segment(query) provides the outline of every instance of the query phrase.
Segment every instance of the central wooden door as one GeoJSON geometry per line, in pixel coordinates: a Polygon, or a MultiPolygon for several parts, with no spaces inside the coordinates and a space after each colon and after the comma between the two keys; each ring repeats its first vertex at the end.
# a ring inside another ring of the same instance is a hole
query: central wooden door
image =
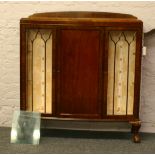
{"type": "Polygon", "coordinates": [[[57,105],[57,114],[62,117],[85,118],[100,118],[102,109],[101,108],[101,103],[99,99],[100,89],[100,69],[101,61],[100,63],[101,58],[100,47],[100,32],[97,30],[82,30],[72,29],[70,30],[64,29],[59,31],[59,54],[58,58],[59,63],[57,72],[58,76],[58,87],[57,100],[58,98],[57,105]]]}

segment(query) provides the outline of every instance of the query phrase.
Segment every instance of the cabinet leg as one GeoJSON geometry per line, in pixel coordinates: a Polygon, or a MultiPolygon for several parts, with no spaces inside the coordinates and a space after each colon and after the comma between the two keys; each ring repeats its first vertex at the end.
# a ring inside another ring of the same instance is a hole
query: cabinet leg
{"type": "Polygon", "coordinates": [[[138,143],[140,143],[141,139],[139,134],[139,130],[141,126],[141,122],[139,121],[132,121],[134,122],[130,122],[132,126],[131,131],[132,135],[133,134],[132,138],[133,142],[138,143]]]}

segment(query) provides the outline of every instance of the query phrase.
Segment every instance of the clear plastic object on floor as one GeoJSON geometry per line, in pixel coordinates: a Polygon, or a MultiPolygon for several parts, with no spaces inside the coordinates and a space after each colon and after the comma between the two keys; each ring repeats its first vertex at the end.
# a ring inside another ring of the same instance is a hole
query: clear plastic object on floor
{"type": "Polygon", "coordinates": [[[20,111],[15,111],[13,115],[12,125],[11,134],[11,143],[31,144],[37,145],[38,143],[39,145],[40,137],[40,113],[36,112],[20,111]]]}

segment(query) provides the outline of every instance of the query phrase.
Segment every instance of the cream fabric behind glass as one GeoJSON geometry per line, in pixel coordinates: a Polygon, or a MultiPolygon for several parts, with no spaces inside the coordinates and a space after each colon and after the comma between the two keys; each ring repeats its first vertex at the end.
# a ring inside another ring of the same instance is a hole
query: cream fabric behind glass
{"type": "Polygon", "coordinates": [[[107,103],[107,114],[109,115],[113,115],[113,109],[114,111],[114,115],[126,115],[126,107],[127,109],[127,114],[133,114],[133,108],[134,88],[134,82],[135,62],[136,41],[135,34],[135,32],[123,32],[117,31],[115,32],[110,32],[109,39],[108,63],[108,82],[107,103]],[[129,73],[128,70],[128,49],[129,51],[129,73]],[[114,70],[114,62],[115,64],[115,73],[114,70]],[[127,80],[127,72],[128,74],[128,83],[127,80]],[[115,84],[114,81],[114,73],[115,75],[115,84]],[[128,93],[127,90],[127,83],[128,85],[128,93]],[[114,61],[114,54],[115,56],[115,63],[114,61]],[[126,99],[127,101],[127,105],[129,106],[126,106],[126,99]],[[114,102],[113,99],[113,93],[114,95],[114,102]],[[114,110],[113,107],[113,101],[114,103],[114,110]],[[127,92],[128,94],[128,100],[127,97],[127,92]]]}
{"type": "Polygon", "coordinates": [[[27,81],[27,110],[31,111],[35,111],[43,113],[52,113],[52,39],[51,30],[30,30],[27,34],[28,45],[27,58],[27,70],[28,74],[27,81]],[[45,47],[46,49],[46,59],[45,56],[45,47]],[[45,58],[46,60],[46,69],[45,66],[45,58]],[[46,81],[45,80],[45,71],[46,73],[46,81]],[[32,56],[32,52],[33,54],[33,59],[32,56]],[[45,88],[45,83],[46,83],[46,87],[45,88]],[[45,106],[46,104],[46,108],[45,110],[45,106]]]}

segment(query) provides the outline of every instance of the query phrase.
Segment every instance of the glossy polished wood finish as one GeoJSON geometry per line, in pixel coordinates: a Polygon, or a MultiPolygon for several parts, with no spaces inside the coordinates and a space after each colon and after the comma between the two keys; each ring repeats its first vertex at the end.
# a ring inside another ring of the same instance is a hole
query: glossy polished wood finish
{"type": "Polygon", "coordinates": [[[54,25],[61,26],[74,25],[100,26],[116,26],[120,27],[122,24],[122,26],[133,27],[137,27],[142,26],[142,21],[139,20],[134,16],[126,14],[115,13],[99,12],[80,12],[77,11],[73,12],[55,12],[39,13],[32,15],[27,18],[22,18],[21,20],[21,24],[33,24],[34,27],[34,24],[52,25],[53,27],[54,25]]]}
{"type": "Polygon", "coordinates": [[[58,106],[59,115],[62,115],[74,117],[71,115],[77,115],[80,117],[90,116],[93,117],[100,117],[100,112],[101,108],[98,100],[99,88],[99,64],[100,49],[99,39],[100,35],[99,31],[91,30],[61,30],[60,35],[60,64],[59,74],[60,76],[60,88],[61,86],[60,95],[60,102],[58,106]]]}
{"type": "Polygon", "coordinates": [[[131,15],[114,13],[94,12],[52,12],[50,13],[40,13],[32,15],[27,18],[22,18],[20,22],[21,28],[20,35],[21,33],[20,44],[20,84],[20,100],[22,110],[26,110],[27,101],[26,96],[26,75],[27,77],[26,58],[27,47],[26,40],[26,31],[29,29],[52,29],[53,34],[52,66],[52,104],[52,114],[42,114],[42,116],[64,120],[73,119],[99,121],[125,121],[132,122],[134,137],[134,141],[140,141],[137,137],[140,125],[135,125],[138,120],[139,122],[139,109],[140,89],[141,67],[141,60],[142,38],[143,25],[142,21],[131,15]],[[135,70],[134,97],[134,102],[133,115],[113,115],[111,116],[107,115],[107,94],[108,72],[108,36],[110,31],[136,31],[136,37],[135,70]]]}
{"type": "Polygon", "coordinates": [[[70,12],[66,11],[67,12],[54,12],[38,13],[34,14],[28,17],[31,18],[46,18],[44,17],[49,18],[127,18],[136,19],[138,18],[132,15],[126,14],[117,13],[101,12],[97,12],[81,11],[74,11],[70,12]]]}

